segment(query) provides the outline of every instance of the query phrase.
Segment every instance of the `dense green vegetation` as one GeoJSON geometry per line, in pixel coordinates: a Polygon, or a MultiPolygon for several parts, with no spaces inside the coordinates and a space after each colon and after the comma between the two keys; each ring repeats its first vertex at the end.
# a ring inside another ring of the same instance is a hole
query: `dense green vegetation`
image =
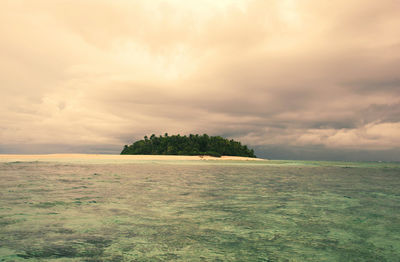
{"type": "Polygon", "coordinates": [[[201,135],[196,134],[196,135],[191,134],[188,136],[175,135],[169,136],[166,134],[158,137],[153,134],[149,139],[146,135],[143,140],[136,141],[131,146],[125,145],[121,153],[122,154],[134,154],[157,155],[208,155],[220,157],[221,155],[251,157],[256,157],[253,149],[249,149],[246,145],[242,145],[239,141],[229,140],[219,136],[208,136],[207,134],[201,135]]]}

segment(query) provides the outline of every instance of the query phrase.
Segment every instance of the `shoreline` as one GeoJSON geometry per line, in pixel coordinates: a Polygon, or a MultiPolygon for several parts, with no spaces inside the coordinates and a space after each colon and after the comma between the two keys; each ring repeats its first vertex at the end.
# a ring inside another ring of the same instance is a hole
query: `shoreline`
{"type": "Polygon", "coordinates": [[[235,156],[223,156],[219,157],[207,156],[203,156],[169,155],[121,155],[99,154],[39,154],[35,155],[31,154],[0,154],[0,161],[8,160],[27,161],[35,161],[58,160],[65,160],[69,159],[78,160],[138,160],[147,160],[151,161],[158,160],[167,160],[171,161],[190,160],[206,161],[210,160],[213,161],[217,160],[227,161],[225,160],[234,161],[266,161],[267,159],[245,157],[235,156]]]}

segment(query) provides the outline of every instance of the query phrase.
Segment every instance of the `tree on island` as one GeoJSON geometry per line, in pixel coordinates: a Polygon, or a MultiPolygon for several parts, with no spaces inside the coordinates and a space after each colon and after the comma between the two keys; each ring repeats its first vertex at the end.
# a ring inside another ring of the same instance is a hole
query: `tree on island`
{"type": "Polygon", "coordinates": [[[145,136],[143,140],[136,141],[131,145],[125,145],[121,153],[121,154],[134,155],[142,154],[143,155],[208,155],[218,157],[225,155],[229,156],[256,157],[253,149],[249,149],[246,145],[242,145],[240,142],[226,139],[220,136],[209,136],[206,134],[200,135],[196,134],[196,135],[191,134],[188,136],[175,135],[169,136],[166,132],[164,136],[156,136],[153,134],[149,137],[145,136]]]}

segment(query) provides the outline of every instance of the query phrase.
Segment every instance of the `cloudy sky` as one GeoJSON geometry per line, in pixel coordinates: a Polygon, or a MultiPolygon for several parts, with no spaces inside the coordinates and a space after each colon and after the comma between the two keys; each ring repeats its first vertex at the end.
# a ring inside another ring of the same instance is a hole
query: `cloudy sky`
{"type": "Polygon", "coordinates": [[[69,152],[92,153],[118,153],[124,145],[149,134],[204,133],[237,139],[255,148],[258,156],[279,159],[400,160],[400,2],[396,0],[339,0],[331,1],[309,0],[158,0],[145,1],[124,0],[0,0],[0,153],[52,153],[69,152]]]}

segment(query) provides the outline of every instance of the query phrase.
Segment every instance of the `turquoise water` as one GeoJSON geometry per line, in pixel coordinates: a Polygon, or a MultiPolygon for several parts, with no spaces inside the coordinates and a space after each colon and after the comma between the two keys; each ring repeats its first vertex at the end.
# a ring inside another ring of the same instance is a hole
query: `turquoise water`
{"type": "Polygon", "coordinates": [[[265,161],[260,162],[224,161],[119,161],[73,160],[62,162],[0,162],[0,261],[400,261],[400,163],[376,163],[299,161],[265,161]]]}

